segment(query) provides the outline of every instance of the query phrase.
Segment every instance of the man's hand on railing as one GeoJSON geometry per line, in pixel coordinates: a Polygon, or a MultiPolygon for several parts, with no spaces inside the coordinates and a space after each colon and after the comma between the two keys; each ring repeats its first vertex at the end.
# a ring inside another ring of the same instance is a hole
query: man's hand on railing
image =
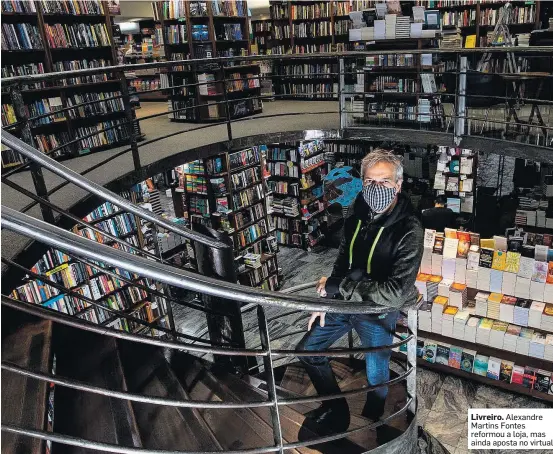
{"type": "Polygon", "coordinates": [[[317,284],[316,289],[317,293],[322,297],[327,297],[325,288],[326,284],[328,278],[324,276],[323,275],[317,284]]]}
{"type": "Polygon", "coordinates": [[[320,318],[319,325],[322,327],[326,326],[325,325],[325,317],[326,313],[324,312],[313,312],[309,320],[308,325],[308,331],[310,331],[313,324],[317,318],[318,317],[320,318]]]}

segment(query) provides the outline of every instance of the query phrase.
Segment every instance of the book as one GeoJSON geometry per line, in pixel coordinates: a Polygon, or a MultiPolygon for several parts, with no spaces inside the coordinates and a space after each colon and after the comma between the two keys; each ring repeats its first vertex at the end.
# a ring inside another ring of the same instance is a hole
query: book
{"type": "Polygon", "coordinates": [[[506,267],[506,259],[507,253],[501,250],[500,250],[495,249],[493,253],[492,264],[492,269],[503,271],[506,267]]]}
{"type": "Polygon", "coordinates": [[[474,373],[481,376],[487,376],[488,368],[488,363],[489,357],[484,355],[478,354],[476,354],[474,360],[473,373],[474,373]]]}
{"type": "Polygon", "coordinates": [[[460,347],[455,346],[451,346],[450,348],[448,365],[453,368],[460,369],[461,368],[461,364],[463,349],[460,347]]]}
{"type": "Polygon", "coordinates": [[[512,370],[511,381],[512,384],[518,384],[523,385],[524,369],[522,366],[515,365],[512,370]]]}
{"type": "Polygon", "coordinates": [[[435,363],[437,364],[448,365],[449,363],[450,345],[445,343],[439,343],[441,344],[437,344],[436,351],[435,363]]]}
{"type": "Polygon", "coordinates": [[[473,372],[474,362],[476,354],[476,350],[464,349],[462,350],[461,361],[461,365],[460,367],[463,371],[471,373],[473,372]]]}
{"type": "Polygon", "coordinates": [[[435,342],[432,341],[427,339],[425,342],[423,357],[424,360],[429,362],[431,363],[435,363],[436,357],[437,346],[435,342]]]}
{"type": "Polygon", "coordinates": [[[534,389],[539,392],[548,393],[551,383],[551,372],[543,370],[536,370],[536,378],[534,384],[534,389]]]}
{"type": "MultiPolygon", "coordinates": [[[[492,266],[494,250],[490,248],[482,247],[480,253],[480,259],[479,266],[485,268],[491,268],[492,266]]],[[[486,240],[481,240],[484,241],[486,240]]]]}
{"type": "Polygon", "coordinates": [[[470,233],[458,231],[457,233],[458,241],[459,239],[457,250],[457,257],[463,258],[467,258],[469,251],[471,243],[470,233]]]}
{"type": "Polygon", "coordinates": [[[501,361],[500,372],[499,379],[508,382],[510,384],[513,371],[514,364],[512,361],[502,360],[501,361]]]}
{"type": "Polygon", "coordinates": [[[476,46],[476,35],[467,35],[465,39],[465,48],[475,48],[476,46]]]}
{"type": "Polygon", "coordinates": [[[500,377],[501,361],[500,359],[493,357],[489,357],[488,363],[488,367],[486,376],[491,379],[495,380],[499,380],[500,377]]]}

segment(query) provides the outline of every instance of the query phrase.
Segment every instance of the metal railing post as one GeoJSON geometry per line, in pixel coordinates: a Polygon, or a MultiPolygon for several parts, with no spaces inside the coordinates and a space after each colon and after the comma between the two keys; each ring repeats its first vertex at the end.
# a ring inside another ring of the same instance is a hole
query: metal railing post
{"type": "Polygon", "coordinates": [[[137,138],[135,130],[135,121],[138,122],[138,120],[134,118],[134,112],[131,105],[129,89],[128,88],[128,83],[124,71],[120,71],[117,76],[121,83],[121,87],[122,99],[124,104],[125,116],[129,133],[129,144],[130,144],[134,168],[138,172],[141,168],[140,156],[137,142],[137,138]]]}
{"type": "Polygon", "coordinates": [[[223,80],[222,85],[223,83],[223,91],[225,106],[225,112],[227,129],[227,133],[229,142],[233,140],[232,133],[231,117],[230,112],[228,96],[226,77],[224,67],[222,62],[219,63],[220,73],[222,74],[223,80]]]}
{"type": "Polygon", "coordinates": [[[467,56],[459,56],[459,71],[457,91],[456,102],[456,116],[454,126],[454,141],[457,146],[460,146],[461,139],[465,132],[466,101],[467,71],[467,56]]]}
{"type": "MultiPolygon", "coordinates": [[[[20,84],[14,84],[9,86],[8,90],[10,94],[15,114],[17,119],[22,125],[20,129],[21,135],[21,140],[35,148],[35,146],[30,127],[27,110],[22,96],[22,92],[20,84]]],[[[48,192],[45,182],[41,166],[31,161],[30,167],[30,171],[36,193],[40,197],[49,201],[48,192]]],[[[44,204],[40,204],[43,220],[54,225],[55,219],[54,214],[52,209],[44,204]]]]}
{"type": "Polygon", "coordinates": [[[264,310],[262,306],[258,304],[257,311],[258,323],[262,348],[268,354],[263,357],[263,361],[267,385],[267,392],[270,401],[274,402],[274,404],[271,408],[271,414],[273,431],[273,435],[275,446],[280,448],[279,453],[283,454],[283,441],[277,393],[272,359],[270,342],[268,326],[264,310]]]}
{"type": "Polygon", "coordinates": [[[345,102],[345,95],[343,94],[345,86],[345,66],[344,57],[339,57],[339,79],[338,92],[339,104],[340,126],[341,130],[347,127],[347,113],[345,107],[346,103],[345,102]]]}
{"type": "Polygon", "coordinates": [[[408,327],[413,336],[413,338],[407,342],[407,358],[408,368],[412,368],[412,372],[406,377],[406,385],[408,398],[413,398],[408,408],[410,412],[414,415],[416,414],[417,402],[416,403],[417,385],[416,375],[417,365],[417,338],[418,316],[417,307],[408,310],[408,327]]]}

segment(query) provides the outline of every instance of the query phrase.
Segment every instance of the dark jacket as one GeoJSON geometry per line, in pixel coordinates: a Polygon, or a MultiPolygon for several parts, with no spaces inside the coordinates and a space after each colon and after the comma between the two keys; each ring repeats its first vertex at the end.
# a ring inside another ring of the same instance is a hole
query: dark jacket
{"type": "Polygon", "coordinates": [[[339,290],[344,300],[357,301],[371,301],[378,305],[397,308],[415,302],[418,293],[414,285],[423,253],[423,229],[413,210],[410,200],[400,192],[397,204],[390,213],[375,218],[360,193],[350,208],[344,223],[344,233],[341,241],[338,255],[329,281],[340,282],[339,290]],[[382,226],[383,228],[374,248],[369,274],[367,264],[371,249],[382,226]],[[352,262],[350,266],[350,251],[352,262]],[[355,242],[351,244],[355,235],[355,242]]]}

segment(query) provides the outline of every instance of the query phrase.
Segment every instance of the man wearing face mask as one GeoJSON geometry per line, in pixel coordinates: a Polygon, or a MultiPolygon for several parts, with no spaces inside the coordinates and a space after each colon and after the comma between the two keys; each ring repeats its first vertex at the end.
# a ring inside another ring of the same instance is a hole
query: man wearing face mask
{"type": "MultiPolygon", "coordinates": [[[[394,310],[382,315],[347,315],[331,313],[313,313],[308,324],[308,331],[296,349],[317,351],[328,349],[333,343],[353,329],[357,332],[364,347],[373,347],[391,344],[399,309],[407,303],[415,301],[418,293],[414,285],[423,253],[423,230],[407,196],[401,193],[403,170],[401,158],[386,150],[378,149],[369,154],[362,160],[361,169],[363,188],[348,212],[338,254],[331,275],[320,279],[317,290],[321,296],[340,298],[350,301],[369,302],[377,306],[383,306],[394,310]]],[[[346,431],[350,422],[348,403],[344,397],[323,402],[321,406],[307,414],[300,436],[310,431],[323,435],[346,431]]],[[[335,394],[341,392],[327,357],[301,356],[300,359],[319,395],[335,394]]],[[[389,368],[390,350],[383,350],[366,354],[366,367],[369,387],[389,381],[389,368]]],[[[368,393],[362,415],[374,421],[378,420],[383,414],[385,401],[388,391],[387,387],[381,387],[368,393]]]]}

